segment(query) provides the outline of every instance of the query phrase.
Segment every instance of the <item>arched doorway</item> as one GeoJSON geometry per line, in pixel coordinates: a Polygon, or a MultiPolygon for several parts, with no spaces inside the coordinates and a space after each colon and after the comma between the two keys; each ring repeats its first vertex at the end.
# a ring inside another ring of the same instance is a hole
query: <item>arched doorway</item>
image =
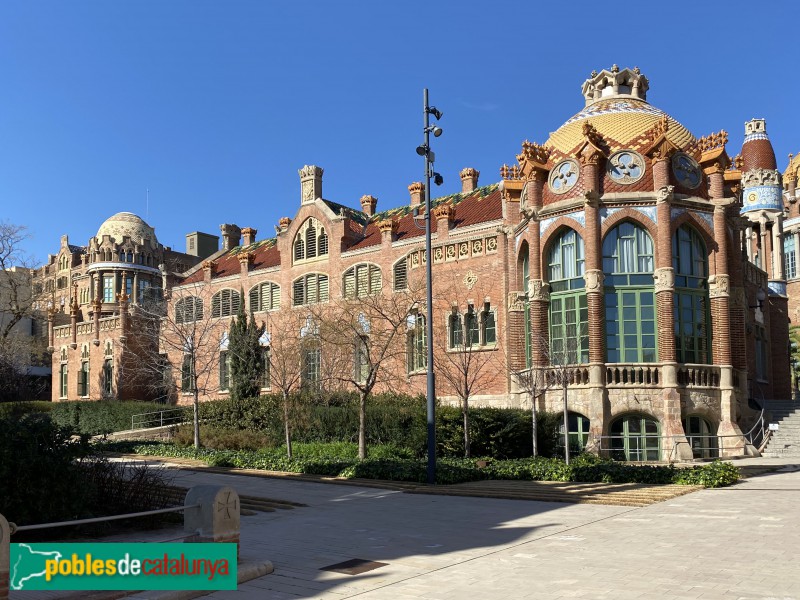
{"type": "Polygon", "coordinates": [[[649,416],[640,414],[628,414],[620,417],[613,421],[610,428],[611,442],[611,457],[615,460],[635,462],[654,461],[660,460],[660,429],[658,421],[649,416]]]}
{"type": "Polygon", "coordinates": [[[696,415],[690,415],[683,419],[683,425],[684,431],[691,447],[694,458],[717,458],[719,455],[716,433],[716,429],[703,417],[696,415]]]}

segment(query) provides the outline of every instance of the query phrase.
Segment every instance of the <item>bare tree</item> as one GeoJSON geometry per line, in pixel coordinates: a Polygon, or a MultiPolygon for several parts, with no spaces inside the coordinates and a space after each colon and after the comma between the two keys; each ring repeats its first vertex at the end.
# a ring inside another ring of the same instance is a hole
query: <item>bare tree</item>
{"type": "Polygon", "coordinates": [[[0,396],[8,400],[38,395],[37,387],[27,373],[29,366],[40,361],[46,346],[45,336],[35,336],[31,330],[35,322],[45,312],[44,302],[46,295],[42,287],[34,282],[34,261],[23,249],[22,245],[29,236],[25,227],[0,221],[0,396]]]}
{"type": "Polygon", "coordinates": [[[302,324],[296,321],[291,314],[269,313],[267,325],[268,346],[268,374],[271,387],[278,389],[282,396],[284,433],[288,459],[292,457],[292,439],[290,419],[291,411],[291,393],[299,386],[302,375],[302,341],[300,335],[302,324]]]}
{"type": "Polygon", "coordinates": [[[358,451],[360,460],[366,459],[366,411],[368,402],[376,386],[390,388],[393,381],[405,378],[406,335],[410,322],[420,310],[420,288],[416,284],[406,292],[393,292],[381,289],[377,279],[363,278],[356,274],[351,287],[346,282],[343,297],[334,300],[328,305],[319,305],[314,309],[316,321],[320,324],[319,335],[324,352],[332,357],[330,364],[337,366],[332,374],[332,378],[356,389],[359,395],[359,418],[358,451]]]}
{"type": "MultiPolygon", "coordinates": [[[[532,456],[538,456],[538,425],[537,402],[539,397],[547,392],[550,382],[546,374],[545,368],[535,365],[522,368],[509,368],[518,389],[526,394],[530,402],[531,410],[532,440],[532,456]]],[[[538,334],[536,337],[540,343],[545,342],[538,334]]]]}
{"type": "Polygon", "coordinates": [[[200,396],[207,396],[212,375],[220,366],[220,350],[225,348],[228,322],[211,319],[211,289],[200,283],[173,288],[170,292],[170,303],[162,302],[145,303],[135,308],[131,315],[137,335],[128,337],[126,348],[130,354],[123,367],[124,371],[118,377],[134,387],[147,388],[151,393],[162,392],[167,385],[170,395],[177,390],[173,373],[179,373],[180,394],[191,394],[193,409],[194,447],[200,449],[199,404],[200,396]]]}
{"type": "Polygon", "coordinates": [[[440,334],[435,337],[434,363],[438,377],[458,398],[462,414],[464,437],[464,454],[468,459],[471,455],[470,416],[469,411],[471,399],[480,392],[488,388],[494,383],[496,374],[502,372],[501,351],[497,348],[495,315],[491,307],[483,304],[482,297],[454,279],[452,284],[437,293],[441,303],[451,309],[442,327],[437,328],[440,334]],[[482,299],[478,305],[473,301],[475,297],[482,299]]]}

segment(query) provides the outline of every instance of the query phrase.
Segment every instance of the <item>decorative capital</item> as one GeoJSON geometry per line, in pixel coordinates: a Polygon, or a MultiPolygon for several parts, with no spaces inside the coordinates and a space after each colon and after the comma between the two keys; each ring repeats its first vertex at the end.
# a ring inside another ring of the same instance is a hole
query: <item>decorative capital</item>
{"type": "Polygon", "coordinates": [[[542,280],[535,279],[530,281],[529,294],[529,299],[534,300],[538,300],[548,302],[550,299],[550,284],[542,281],[542,280]]]}
{"type": "Polygon", "coordinates": [[[670,185],[661,187],[657,190],[656,195],[657,199],[657,203],[670,202],[674,199],[674,186],[670,185]]]}
{"type": "Polygon", "coordinates": [[[726,274],[718,274],[716,275],[712,275],[708,278],[709,290],[709,295],[710,299],[730,296],[729,286],[730,282],[730,277],[726,274]]]}
{"type": "Polygon", "coordinates": [[[584,274],[586,293],[600,293],[603,291],[604,275],[603,271],[598,269],[593,269],[591,270],[587,270],[584,274]]]}
{"type": "Polygon", "coordinates": [[[523,312],[525,307],[525,293],[520,291],[517,291],[508,293],[508,312],[523,312]]]}
{"type": "Polygon", "coordinates": [[[665,268],[660,268],[655,270],[653,274],[654,281],[655,293],[663,292],[665,291],[670,293],[674,291],[674,269],[670,267],[665,268]]]}

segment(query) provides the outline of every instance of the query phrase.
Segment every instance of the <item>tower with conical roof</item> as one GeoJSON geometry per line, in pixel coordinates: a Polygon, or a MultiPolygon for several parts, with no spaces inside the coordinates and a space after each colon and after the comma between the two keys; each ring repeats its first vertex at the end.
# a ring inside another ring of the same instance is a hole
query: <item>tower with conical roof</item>
{"type": "Polygon", "coordinates": [[[753,262],[768,274],[770,292],[785,296],[786,291],[783,260],[782,231],[784,210],[781,185],[781,176],[778,170],[774,151],[766,131],[765,119],[753,119],[745,123],[745,136],[742,148],[742,200],[741,215],[752,223],[748,251],[753,262]]]}

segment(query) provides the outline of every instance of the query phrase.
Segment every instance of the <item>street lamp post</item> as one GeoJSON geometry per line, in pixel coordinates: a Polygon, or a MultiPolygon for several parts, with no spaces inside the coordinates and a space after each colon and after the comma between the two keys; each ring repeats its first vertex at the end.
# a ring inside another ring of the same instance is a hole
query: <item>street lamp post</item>
{"type": "Polygon", "coordinates": [[[436,108],[428,105],[428,89],[425,87],[423,96],[424,104],[424,144],[417,148],[417,153],[425,158],[425,241],[427,304],[426,326],[427,348],[427,449],[428,453],[427,474],[427,482],[435,485],[436,477],[436,444],[435,415],[436,411],[435,380],[433,365],[433,336],[432,265],[433,261],[431,247],[431,203],[430,190],[431,178],[437,186],[443,184],[443,177],[432,170],[435,156],[430,147],[430,133],[439,138],[443,130],[437,126],[430,124],[430,114],[436,119],[441,119],[442,113],[436,108]]]}

